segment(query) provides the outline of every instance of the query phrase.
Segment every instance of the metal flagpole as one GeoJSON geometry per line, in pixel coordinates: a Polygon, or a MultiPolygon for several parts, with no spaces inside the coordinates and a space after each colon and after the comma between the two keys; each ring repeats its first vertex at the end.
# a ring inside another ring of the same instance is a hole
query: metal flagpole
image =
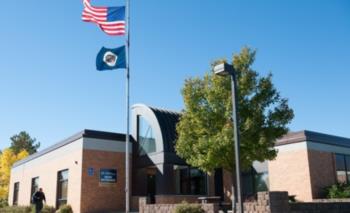
{"type": "Polygon", "coordinates": [[[125,178],[125,213],[129,213],[130,208],[130,204],[129,197],[130,199],[129,180],[129,173],[130,175],[129,166],[129,150],[130,128],[130,123],[129,125],[130,119],[129,120],[130,114],[130,0],[126,0],[126,14],[127,12],[126,21],[127,28],[126,47],[127,54],[126,85],[126,105],[127,115],[126,117],[127,121],[126,123],[127,127],[126,138],[125,153],[126,151],[125,158],[125,173],[126,171],[125,178]]]}

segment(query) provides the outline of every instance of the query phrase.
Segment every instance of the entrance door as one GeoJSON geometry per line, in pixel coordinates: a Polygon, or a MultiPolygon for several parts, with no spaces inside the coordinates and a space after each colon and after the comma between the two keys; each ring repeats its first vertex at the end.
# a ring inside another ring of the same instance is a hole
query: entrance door
{"type": "Polygon", "coordinates": [[[220,196],[222,201],[224,199],[223,184],[223,173],[222,169],[216,169],[215,172],[214,176],[215,182],[215,196],[220,196]]]}
{"type": "Polygon", "coordinates": [[[152,204],[155,203],[156,184],[156,178],[155,174],[147,174],[147,194],[150,199],[150,201],[152,204]]]}

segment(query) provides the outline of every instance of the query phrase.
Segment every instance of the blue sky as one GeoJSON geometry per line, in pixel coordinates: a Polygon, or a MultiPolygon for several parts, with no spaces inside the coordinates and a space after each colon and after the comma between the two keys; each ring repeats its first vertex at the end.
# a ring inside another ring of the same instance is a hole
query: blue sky
{"type": "MultiPolygon", "coordinates": [[[[192,76],[203,76],[212,61],[219,58],[229,58],[245,46],[257,49],[257,57],[254,68],[263,75],[272,72],[274,76],[273,81],[283,96],[289,99],[290,106],[294,109],[295,117],[290,126],[291,131],[306,129],[342,136],[350,137],[350,75],[349,71],[350,53],[350,2],[345,0],[332,1],[278,0],[247,0],[243,1],[231,0],[153,0],[141,1],[131,0],[131,103],[144,103],[152,106],[180,110],[184,107],[180,91],[185,79],[192,76]]],[[[119,132],[125,132],[125,74],[123,70],[108,72],[96,72],[95,67],[95,57],[101,46],[116,47],[124,43],[124,37],[108,37],[95,25],[81,21],[82,2],[78,0],[49,1],[45,0],[8,0],[2,2],[0,38],[0,149],[9,146],[9,138],[20,131],[25,130],[38,139],[44,148],[85,128],[119,132]]],[[[91,3],[97,5],[119,5],[125,2],[118,0],[96,0],[91,3]]]]}

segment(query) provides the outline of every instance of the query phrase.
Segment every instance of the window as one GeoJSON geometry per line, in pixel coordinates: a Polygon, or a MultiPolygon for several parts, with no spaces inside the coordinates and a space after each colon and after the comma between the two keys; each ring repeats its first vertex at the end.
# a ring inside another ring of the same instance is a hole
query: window
{"type": "Polygon", "coordinates": [[[257,173],[255,176],[255,190],[258,192],[264,191],[268,191],[269,189],[269,182],[268,173],[266,172],[262,172],[264,173],[257,173]]]}
{"type": "Polygon", "coordinates": [[[63,170],[58,172],[57,181],[57,199],[56,203],[57,207],[61,206],[62,205],[67,204],[68,186],[68,170],[63,170]]]}
{"type": "Polygon", "coordinates": [[[242,193],[244,197],[248,198],[255,195],[258,192],[264,191],[268,191],[269,189],[269,185],[268,172],[260,172],[260,173],[255,170],[254,167],[249,168],[251,169],[242,172],[242,193]]]}
{"type": "Polygon", "coordinates": [[[335,160],[336,166],[335,164],[336,170],[337,182],[340,183],[350,183],[350,156],[348,155],[336,154],[335,156],[335,160]]]}
{"type": "Polygon", "coordinates": [[[30,200],[32,200],[32,196],[37,190],[38,192],[39,186],[39,177],[34,177],[36,178],[32,178],[31,187],[31,191],[30,200]]]}
{"type": "Polygon", "coordinates": [[[198,195],[202,195],[206,194],[207,188],[207,183],[206,185],[207,180],[206,175],[205,173],[195,168],[191,168],[187,166],[175,166],[175,172],[176,190],[177,194],[198,195]]]}
{"type": "Polygon", "coordinates": [[[245,171],[241,173],[241,179],[242,191],[242,195],[246,197],[246,196],[250,196],[254,194],[254,178],[255,176],[254,171],[251,167],[248,171],[245,171]]]}
{"type": "Polygon", "coordinates": [[[347,178],[346,177],[346,171],[345,160],[344,155],[335,154],[336,169],[337,181],[339,183],[346,183],[347,178]]]}
{"type": "Polygon", "coordinates": [[[19,182],[15,182],[17,183],[14,183],[14,188],[13,201],[13,205],[16,206],[18,205],[18,201],[19,189],[19,182]]]}
{"type": "Polygon", "coordinates": [[[156,150],[155,142],[155,138],[153,134],[153,131],[151,126],[142,116],[138,116],[138,135],[139,149],[139,153],[140,155],[144,155],[148,153],[155,152],[156,150]]]}

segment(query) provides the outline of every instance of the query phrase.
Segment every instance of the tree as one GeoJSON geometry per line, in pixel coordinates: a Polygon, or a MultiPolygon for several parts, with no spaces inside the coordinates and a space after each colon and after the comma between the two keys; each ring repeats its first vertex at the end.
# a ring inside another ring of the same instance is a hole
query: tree
{"type": "Polygon", "coordinates": [[[23,131],[19,132],[21,133],[15,135],[10,138],[11,142],[11,146],[10,148],[15,152],[13,153],[17,154],[22,150],[24,149],[25,150],[30,154],[37,152],[37,150],[40,146],[40,142],[35,143],[36,141],[36,139],[35,138],[31,138],[29,134],[27,132],[23,131]]]}
{"type": "MultiPolygon", "coordinates": [[[[185,159],[187,163],[206,172],[211,172],[218,167],[233,172],[235,167],[234,160],[232,110],[231,81],[229,77],[218,76],[211,72],[206,74],[203,78],[196,77],[187,79],[182,90],[183,99],[185,107],[176,129],[178,134],[176,145],[176,151],[179,156],[185,159]]],[[[233,56],[233,63],[236,73],[239,91],[238,94],[239,129],[241,136],[241,159],[242,169],[249,169],[253,161],[261,161],[274,159],[277,153],[273,147],[276,139],[286,134],[288,130],[287,125],[294,118],[293,110],[289,108],[287,99],[281,97],[272,82],[272,74],[262,77],[255,71],[251,67],[255,59],[256,51],[249,48],[243,48],[239,54],[233,56]]],[[[217,61],[213,66],[219,62],[217,61]]]]}
{"type": "Polygon", "coordinates": [[[4,149],[0,157],[0,199],[7,199],[8,195],[11,168],[15,162],[24,158],[28,156],[29,154],[26,150],[22,150],[17,154],[10,148],[6,148],[8,149],[4,149]]]}

